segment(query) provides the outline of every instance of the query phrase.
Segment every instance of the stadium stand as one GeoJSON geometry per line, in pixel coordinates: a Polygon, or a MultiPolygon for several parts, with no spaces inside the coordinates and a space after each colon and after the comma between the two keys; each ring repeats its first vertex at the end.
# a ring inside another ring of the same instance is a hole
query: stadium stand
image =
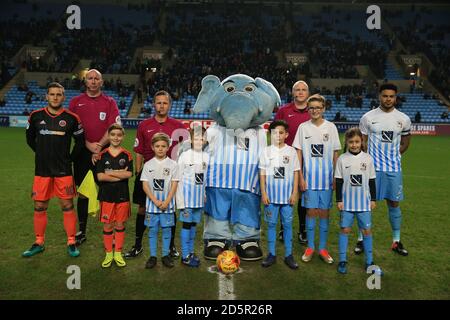
{"type": "MultiPolygon", "coordinates": [[[[45,100],[46,88],[42,88],[35,82],[27,82],[28,91],[21,91],[18,86],[14,86],[9,90],[5,96],[6,104],[4,107],[0,108],[0,114],[17,115],[23,115],[25,108],[30,112],[48,105],[45,100]],[[28,92],[32,92],[32,97],[30,103],[26,103],[25,99],[28,92]]],[[[80,94],[80,90],[69,89],[65,90],[66,99],[64,103],[64,107],[68,107],[71,98],[80,94]]],[[[123,98],[126,104],[124,109],[120,109],[120,113],[121,117],[125,117],[128,113],[130,105],[131,107],[132,96],[124,97],[123,98]]],[[[118,104],[121,99],[116,91],[112,90],[104,90],[104,93],[114,98],[118,104]]]]}
{"type": "MultiPolygon", "coordinates": [[[[278,90],[283,102],[290,101],[291,86],[297,79],[359,79],[363,81],[408,80],[398,66],[388,61],[388,54],[424,52],[436,68],[427,77],[446,97],[450,99],[450,66],[449,57],[450,39],[448,12],[436,8],[407,6],[386,11],[386,16],[393,33],[362,28],[367,18],[365,11],[348,6],[326,5],[309,10],[302,5],[297,7],[285,3],[277,6],[260,4],[258,14],[254,10],[254,6],[242,4],[238,10],[224,4],[186,4],[180,6],[157,2],[145,5],[80,4],[83,14],[83,29],[69,31],[62,22],[66,16],[63,4],[36,4],[5,1],[6,11],[0,12],[0,35],[2,70],[2,86],[20,69],[30,72],[38,71],[75,73],[75,68],[83,58],[91,62],[89,67],[95,67],[105,74],[139,74],[141,78],[122,100],[118,95],[124,95],[113,83],[105,81],[106,92],[124,105],[120,115],[127,116],[134,100],[134,87],[142,92],[137,114],[142,118],[151,115],[151,98],[160,88],[169,91],[174,99],[170,115],[176,118],[207,119],[209,114],[193,114],[191,110],[201,86],[201,79],[208,74],[214,74],[222,79],[233,73],[245,73],[251,76],[264,78],[273,83],[278,90]],[[46,59],[37,60],[27,57],[21,64],[13,63],[11,59],[26,43],[48,47],[46,59]],[[161,61],[139,57],[137,51],[144,46],[156,46],[166,53],[161,61]],[[284,53],[307,53],[307,63],[295,65],[285,62],[284,53]],[[403,44],[407,52],[392,51],[397,40],[403,44]],[[372,75],[361,74],[357,66],[368,66],[372,75]]],[[[313,88],[312,92],[320,92],[326,96],[331,106],[325,116],[331,120],[357,121],[374,103],[376,96],[370,88],[358,93],[341,93],[339,98],[326,88],[313,88]]],[[[420,111],[422,122],[437,123],[448,122],[442,114],[449,111],[431,90],[417,90],[413,88],[409,93],[401,93],[405,100],[400,108],[412,118],[420,111]]],[[[32,82],[27,85],[35,94],[31,105],[25,102],[26,93],[13,86],[4,94],[5,106],[0,108],[0,114],[22,114],[26,108],[32,110],[45,104],[42,98],[46,90],[32,82]]],[[[65,83],[67,95],[66,106],[72,96],[80,93],[80,84],[65,83]]]]}

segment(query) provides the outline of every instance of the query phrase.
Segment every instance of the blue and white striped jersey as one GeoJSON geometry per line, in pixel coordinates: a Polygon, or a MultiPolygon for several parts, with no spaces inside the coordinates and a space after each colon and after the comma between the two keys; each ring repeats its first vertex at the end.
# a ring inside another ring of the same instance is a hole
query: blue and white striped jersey
{"type": "MultiPolygon", "coordinates": [[[[148,184],[149,188],[158,200],[164,201],[167,197],[171,189],[172,181],[179,181],[178,167],[176,162],[168,157],[160,161],[155,157],[145,163],[141,175],[141,181],[144,181],[148,184]]],[[[171,213],[175,212],[175,195],[171,201],[168,207],[165,211],[160,210],[147,196],[146,203],[146,213],[171,213]]]]}
{"type": "Polygon", "coordinates": [[[176,199],[177,209],[192,208],[204,208],[205,188],[206,181],[205,180],[206,172],[209,161],[209,157],[206,152],[198,151],[194,151],[193,149],[189,149],[181,154],[178,160],[178,168],[180,177],[180,181],[177,188],[176,199]]]}
{"type": "Polygon", "coordinates": [[[400,147],[401,137],[410,134],[411,126],[411,120],[407,115],[395,109],[390,112],[384,112],[381,108],[377,108],[368,112],[361,118],[359,126],[362,133],[368,136],[368,152],[373,158],[376,171],[389,172],[396,172],[401,171],[401,160],[400,147]]]}
{"type": "Polygon", "coordinates": [[[289,204],[289,199],[292,194],[294,183],[294,172],[300,170],[300,165],[296,150],[292,147],[286,144],[282,149],[272,145],[265,148],[260,161],[259,167],[261,171],[261,174],[266,176],[266,190],[270,203],[279,204],[289,204]]]}
{"type": "Polygon", "coordinates": [[[236,130],[228,129],[217,124],[215,124],[208,128],[206,133],[208,144],[207,151],[209,155],[209,163],[206,176],[206,187],[229,188],[236,188],[242,190],[249,191],[256,194],[260,194],[259,173],[258,169],[259,157],[264,148],[267,146],[267,139],[265,130],[260,126],[244,130],[236,130]]]}
{"type": "Polygon", "coordinates": [[[364,152],[354,155],[350,152],[346,152],[339,157],[336,164],[335,175],[334,173],[335,178],[339,178],[343,179],[342,195],[342,199],[344,207],[344,211],[355,212],[366,211],[370,211],[370,202],[371,200],[369,184],[369,179],[375,179],[376,175],[373,159],[370,155],[364,152]]]}
{"type": "Polygon", "coordinates": [[[294,141],[293,145],[296,149],[300,149],[302,153],[303,175],[307,185],[307,190],[328,190],[332,189],[333,175],[333,158],[334,152],[341,149],[341,146],[337,129],[333,123],[326,120],[319,126],[315,126],[310,120],[301,124],[298,129],[294,141]]]}

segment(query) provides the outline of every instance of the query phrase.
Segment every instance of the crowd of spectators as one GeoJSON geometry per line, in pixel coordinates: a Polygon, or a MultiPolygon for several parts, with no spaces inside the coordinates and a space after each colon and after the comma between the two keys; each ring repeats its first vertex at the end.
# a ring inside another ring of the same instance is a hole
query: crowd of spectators
{"type": "MultiPolygon", "coordinates": [[[[69,30],[57,25],[56,20],[32,21],[28,23],[16,22],[0,22],[0,57],[9,57],[19,49],[24,42],[39,44],[51,34],[50,40],[53,44],[51,55],[45,59],[26,59],[22,64],[28,71],[71,72],[81,58],[92,60],[90,68],[96,68],[105,73],[138,73],[148,80],[141,83],[135,91],[140,102],[162,88],[171,92],[175,100],[188,95],[197,95],[201,87],[201,79],[208,74],[214,74],[222,79],[234,73],[244,73],[254,77],[261,77],[273,83],[283,99],[290,100],[291,85],[300,77],[341,78],[360,78],[355,65],[369,65],[372,71],[378,78],[382,78],[387,55],[386,48],[364,40],[350,30],[338,30],[339,37],[333,31],[338,22],[335,18],[327,19],[328,15],[334,12],[331,6],[324,7],[323,12],[314,16],[314,24],[311,30],[304,28],[301,22],[293,18],[293,14],[287,7],[263,8],[256,16],[253,6],[240,5],[232,7],[224,6],[217,10],[206,6],[166,6],[163,23],[156,19],[147,26],[115,25],[114,21],[103,19],[97,28],[84,27],[80,30],[69,30]],[[160,61],[148,59],[132,61],[136,47],[156,44],[166,47],[164,69],[160,61]],[[280,50],[287,52],[300,52],[308,54],[308,63],[296,65],[287,64],[275,53],[280,50]],[[291,33],[286,26],[290,23],[292,27],[291,33]],[[148,70],[153,72],[148,79],[148,70]]],[[[437,67],[430,76],[430,80],[434,83],[449,97],[449,50],[444,45],[439,52],[424,44],[425,40],[414,34],[420,24],[408,22],[397,30],[400,40],[407,44],[411,53],[417,50],[430,50],[434,62],[437,67]]],[[[361,108],[363,96],[376,100],[377,89],[363,84],[364,90],[345,87],[333,93],[337,101],[344,100],[349,107],[361,108]]],[[[431,27],[426,30],[418,30],[433,40],[440,40],[450,30],[431,27]]],[[[111,83],[105,81],[105,87],[116,91],[125,98],[135,88],[119,88],[115,80],[111,83]]],[[[83,90],[82,84],[73,79],[63,79],[68,88],[83,90]]],[[[380,32],[376,35],[392,47],[395,40],[380,32]]],[[[2,63],[2,78],[7,75],[2,63]]],[[[391,11],[390,16],[395,18],[397,13],[391,11]]],[[[350,13],[343,19],[351,19],[350,13]]],[[[138,8],[129,5],[129,10],[138,8]]],[[[420,22],[420,12],[416,16],[420,22]]]]}

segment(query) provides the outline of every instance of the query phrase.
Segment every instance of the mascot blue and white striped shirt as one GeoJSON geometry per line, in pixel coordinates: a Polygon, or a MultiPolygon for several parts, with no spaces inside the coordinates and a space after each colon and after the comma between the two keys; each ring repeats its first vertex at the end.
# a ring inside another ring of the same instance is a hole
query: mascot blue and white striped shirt
{"type": "Polygon", "coordinates": [[[240,129],[234,130],[215,124],[208,128],[206,133],[208,144],[209,164],[206,176],[206,187],[227,188],[235,188],[257,194],[260,194],[260,189],[258,165],[260,155],[267,145],[266,131],[260,126],[244,130],[240,129]]]}

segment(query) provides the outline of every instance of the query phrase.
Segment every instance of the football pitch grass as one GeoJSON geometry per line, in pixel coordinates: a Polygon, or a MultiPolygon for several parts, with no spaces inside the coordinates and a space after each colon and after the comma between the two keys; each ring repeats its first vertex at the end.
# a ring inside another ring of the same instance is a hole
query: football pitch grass
{"type": "MultiPolygon", "coordinates": [[[[374,261],[383,268],[385,274],[381,279],[381,289],[369,290],[366,285],[368,275],[364,271],[364,255],[356,256],[352,252],[356,239],[356,221],[349,242],[349,269],[347,275],[337,274],[339,218],[336,208],[332,209],[329,236],[329,250],[336,262],[328,266],[315,255],[310,263],[302,263],[301,258],[304,248],[294,239],[294,255],[300,266],[296,271],[290,270],[283,262],[283,245],[277,241],[278,262],[273,266],[266,269],[261,267],[260,262],[241,262],[242,272],[234,275],[228,281],[233,281],[235,298],[240,299],[412,299],[450,299],[450,239],[449,235],[450,217],[450,137],[425,137],[413,136],[409,149],[403,158],[404,185],[405,199],[401,204],[403,214],[402,241],[409,252],[409,257],[398,256],[390,250],[391,234],[385,203],[379,202],[373,213],[374,261]]],[[[94,217],[89,218],[87,236],[88,240],[80,247],[81,255],[77,258],[70,258],[66,251],[66,238],[62,223],[63,219],[56,198],[50,201],[45,251],[31,258],[22,258],[21,253],[30,247],[34,240],[33,227],[33,203],[30,197],[34,170],[34,153],[26,146],[24,128],[0,128],[0,144],[2,152],[0,160],[0,170],[2,177],[0,184],[1,239],[0,262],[0,299],[173,299],[182,300],[219,298],[219,283],[217,274],[208,272],[208,268],[215,263],[202,259],[201,225],[197,237],[196,252],[201,258],[201,265],[199,269],[184,267],[178,259],[174,268],[168,269],[162,266],[160,255],[161,243],[158,248],[158,263],[155,269],[148,270],[143,267],[149,255],[147,231],[144,240],[144,254],[133,260],[127,260],[127,267],[120,269],[114,265],[108,269],[101,269],[104,254],[102,240],[102,225],[94,217]],[[81,273],[81,290],[69,290],[66,284],[68,276],[67,267],[71,265],[79,265],[81,273]]],[[[134,242],[134,230],[136,206],[133,206],[132,215],[128,223],[124,250],[129,249],[134,242]]],[[[124,146],[131,151],[136,130],[128,130],[124,146]]],[[[262,223],[262,248],[266,256],[266,225],[262,223]]],[[[293,234],[297,235],[298,219],[295,213],[293,234]]],[[[179,248],[179,222],[175,241],[179,248]]],[[[132,189],[133,177],[129,184],[132,189]]]]}

